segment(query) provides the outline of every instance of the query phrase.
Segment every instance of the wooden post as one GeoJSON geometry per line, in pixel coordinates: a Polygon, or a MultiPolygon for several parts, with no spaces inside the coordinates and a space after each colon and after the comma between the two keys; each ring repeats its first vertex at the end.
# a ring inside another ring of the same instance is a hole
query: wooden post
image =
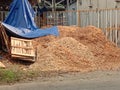
{"type": "Polygon", "coordinates": [[[77,16],[76,21],[77,27],[78,25],[78,9],[79,5],[78,4],[79,4],[79,0],[77,0],[77,5],[76,4],[77,7],[76,18],[77,16]]]}
{"type": "Polygon", "coordinates": [[[10,55],[10,43],[9,40],[10,42],[9,38],[6,33],[5,29],[0,22],[0,34],[2,43],[2,47],[3,51],[5,48],[6,50],[10,55]]]}
{"type": "Polygon", "coordinates": [[[81,22],[80,18],[81,20],[80,15],[80,11],[77,11],[78,15],[78,19],[77,20],[79,28],[81,26],[81,22]]]}
{"type": "Polygon", "coordinates": [[[67,0],[67,10],[69,10],[69,0],[67,0]]]}
{"type": "Polygon", "coordinates": [[[118,13],[116,9],[115,23],[115,29],[116,27],[115,34],[115,42],[117,47],[118,43],[118,24],[117,26],[118,23],[118,19],[117,21],[118,17],[117,19],[118,15],[118,13]]]}

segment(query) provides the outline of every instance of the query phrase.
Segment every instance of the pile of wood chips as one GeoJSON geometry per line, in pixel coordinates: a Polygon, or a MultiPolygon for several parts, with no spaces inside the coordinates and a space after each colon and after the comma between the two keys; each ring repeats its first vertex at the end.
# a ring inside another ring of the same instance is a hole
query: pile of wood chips
{"type": "Polygon", "coordinates": [[[60,36],[59,37],[51,36],[47,36],[38,38],[33,41],[35,41],[34,45],[37,46],[37,61],[29,67],[31,69],[43,71],[75,71],[86,72],[96,70],[115,70],[120,68],[120,57],[119,52],[120,54],[120,50],[119,48],[115,46],[115,44],[111,42],[107,39],[106,38],[102,31],[102,30],[99,29],[93,26],[90,26],[83,28],[72,26],[58,26],[59,32],[60,32],[60,36]]]}

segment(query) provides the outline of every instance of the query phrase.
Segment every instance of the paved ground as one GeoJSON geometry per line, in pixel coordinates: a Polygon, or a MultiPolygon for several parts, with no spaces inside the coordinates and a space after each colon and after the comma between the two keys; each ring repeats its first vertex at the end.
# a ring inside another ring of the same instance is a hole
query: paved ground
{"type": "Polygon", "coordinates": [[[0,86],[0,90],[119,90],[120,88],[120,71],[111,71],[107,72],[109,71],[103,72],[99,71],[99,72],[86,73],[82,74],[80,73],[64,74],[59,75],[61,76],[56,76],[56,77],[39,79],[33,82],[18,84],[12,85],[8,85],[0,86]]]}

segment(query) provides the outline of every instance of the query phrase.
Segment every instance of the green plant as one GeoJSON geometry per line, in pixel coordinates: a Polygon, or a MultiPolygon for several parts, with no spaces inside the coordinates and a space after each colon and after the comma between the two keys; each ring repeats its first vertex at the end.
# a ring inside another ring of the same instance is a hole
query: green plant
{"type": "Polygon", "coordinates": [[[33,80],[34,78],[39,76],[39,73],[34,71],[29,71],[25,72],[27,71],[17,70],[17,71],[13,69],[1,69],[0,67],[0,84],[8,84],[17,82],[22,81],[29,80],[33,80]]]}
{"type": "Polygon", "coordinates": [[[13,70],[4,69],[0,69],[0,81],[4,82],[11,83],[17,79],[16,76],[15,72],[11,71],[13,70]]]}

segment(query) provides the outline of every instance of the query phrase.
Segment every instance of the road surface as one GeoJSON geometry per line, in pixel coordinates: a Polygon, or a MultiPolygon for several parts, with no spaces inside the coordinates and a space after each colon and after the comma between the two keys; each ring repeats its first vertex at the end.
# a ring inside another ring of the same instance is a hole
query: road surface
{"type": "Polygon", "coordinates": [[[41,78],[43,79],[39,78],[39,79],[32,82],[27,83],[23,83],[11,85],[8,85],[0,86],[0,90],[120,90],[120,71],[107,71],[105,72],[101,71],[96,71],[98,72],[86,73],[76,73],[66,74],[62,74],[58,76],[49,78],[41,78]]]}

